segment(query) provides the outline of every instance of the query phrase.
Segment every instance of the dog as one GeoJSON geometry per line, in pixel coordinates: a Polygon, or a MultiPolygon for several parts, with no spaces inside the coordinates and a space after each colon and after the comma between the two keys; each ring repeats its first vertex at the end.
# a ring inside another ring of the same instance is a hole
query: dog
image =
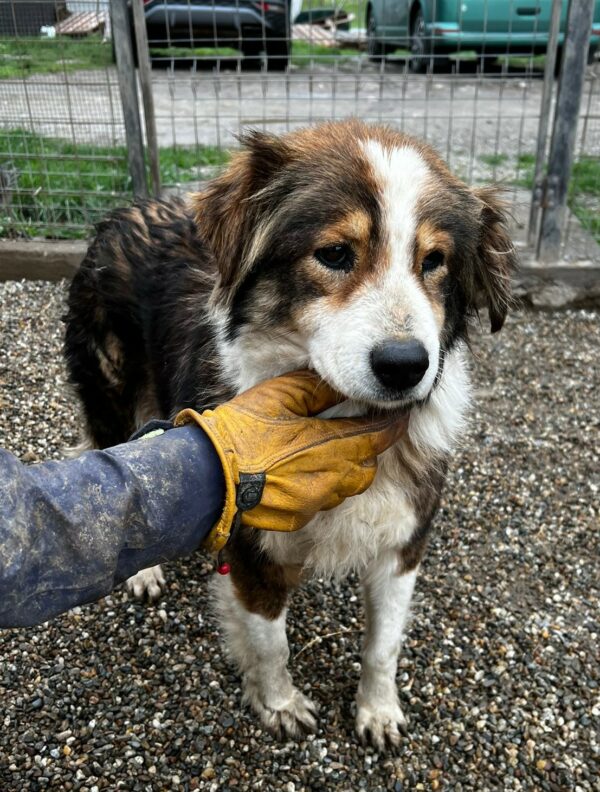
{"type": "MultiPolygon", "coordinates": [[[[382,455],[374,486],[330,512],[323,512],[295,535],[239,529],[224,550],[231,575],[214,577],[213,588],[228,652],[243,677],[244,697],[269,730],[289,738],[316,729],[316,707],[293,683],[287,667],[286,604],[290,591],[308,576],[342,577],[355,570],[363,579],[367,625],[357,697],[356,731],[379,748],[398,745],[406,725],[394,679],[415,580],[439,502],[450,454],[463,433],[471,402],[468,350],[469,323],[482,305],[487,307],[492,333],[502,328],[511,300],[510,283],[517,261],[507,229],[507,216],[499,191],[492,187],[470,188],[457,179],[430,146],[393,129],[352,120],[307,128],[279,137],[256,131],[245,133],[229,167],[190,200],[149,200],[115,212],[97,227],[97,235],[70,286],[65,345],[67,368],[83,405],[89,445],[104,448],[124,441],[151,417],[170,418],[184,407],[209,408],[274,375],[308,366],[348,399],[331,414],[356,415],[371,410],[410,410],[409,426],[403,440],[382,455]]],[[[141,572],[127,584],[135,595],[158,596],[165,581],[159,567],[141,572]]]]}

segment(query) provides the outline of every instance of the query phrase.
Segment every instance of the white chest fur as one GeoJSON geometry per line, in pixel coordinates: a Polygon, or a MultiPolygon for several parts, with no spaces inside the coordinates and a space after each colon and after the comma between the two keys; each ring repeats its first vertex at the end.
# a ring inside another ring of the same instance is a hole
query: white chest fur
{"type": "Polygon", "coordinates": [[[264,533],[261,537],[261,545],[277,563],[301,565],[306,573],[318,577],[342,577],[354,570],[361,570],[377,555],[386,548],[401,547],[408,542],[416,526],[415,510],[402,484],[403,472],[398,470],[395,455],[388,451],[380,459],[376,480],[369,490],[362,494],[346,500],[342,505],[331,511],[319,513],[311,523],[300,531],[290,534],[264,533]]]}

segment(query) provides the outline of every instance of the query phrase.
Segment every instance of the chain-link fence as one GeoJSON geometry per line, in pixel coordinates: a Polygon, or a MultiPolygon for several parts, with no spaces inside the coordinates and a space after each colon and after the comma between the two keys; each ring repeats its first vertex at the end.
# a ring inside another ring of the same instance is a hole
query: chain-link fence
{"type": "MultiPolygon", "coordinates": [[[[156,133],[161,190],[184,192],[194,189],[224,164],[241,128],[252,126],[278,133],[323,120],[356,116],[368,121],[388,123],[434,144],[456,173],[470,183],[497,181],[505,185],[513,202],[517,235],[526,240],[535,166],[552,0],[339,0],[149,0],[139,7],[148,41],[138,53],[131,2],[127,7],[130,31],[115,30],[115,41],[128,37],[133,61],[143,66],[148,52],[152,67],[148,86],[155,110],[149,120],[156,133]]],[[[128,165],[132,142],[126,135],[108,6],[103,3],[0,0],[0,234],[84,235],[103,211],[132,197],[128,165]]],[[[600,2],[596,1],[576,146],[577,159],[571,183],[563,252],[577,259],[597,255],[594,239],[600,237],[597,208],[600,201],[600,69],[594,58],[600,39],[600,2]]],[[[564,0],[557,44],[560,63],[568,0],[564,0]]]]}

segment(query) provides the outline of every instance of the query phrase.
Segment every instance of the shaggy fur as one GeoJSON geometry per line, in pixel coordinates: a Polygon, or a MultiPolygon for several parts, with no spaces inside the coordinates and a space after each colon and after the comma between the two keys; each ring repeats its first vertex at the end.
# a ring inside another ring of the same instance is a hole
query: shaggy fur
{"type": "MultiPolygon", "coordinates": [[[[469,407],[470,386],[466,360],[467,326],[479,303],[487,305],[492,332],[501,328],[510,300],[510,274],[517,262],[506,229],[504,208],[494,188],[470,189],[452,176],[440,158],[424,144],[392,130],[350,121],[303,130],[280,138],[251,131],[227,170],[189,201],[149,201],[114,213],[101,225],[70,290],[65,349],[71,377],[83,404],[89,441],[100,447],[121,442],[150,417],[170,417],[187,405],[200,409],[215,405],[267,377],[309,365],[349,399],[331,414],[357,414],[369,409],[410,408],[408,435],[381,457],[376,481],[369,491],[318,517],[295,535],[238,531],[226,549],[232,576],[213,582],[229,653],[243,675],[245,698],[271,730],[289,735],[316,728],[314,705],[293,686],[287,667],[286,606],[289,591],[308,575],[344,575],[355,569],[364,579],[367,621],[362,674],[357,697],[357,730],[379,747],[396,743],[406,723],[395,688],[396,667],[416,574],[438,504],[452,447],[460,438],[469,407]],[[409,339],[420,342],[427,369],[415,386],[396,388],[381,379],[372,357],[381,344],[409,339]]],[[[164,582],[159,568],[146,571],[131,582],[132,591],[156,596],[164,582]]]]}

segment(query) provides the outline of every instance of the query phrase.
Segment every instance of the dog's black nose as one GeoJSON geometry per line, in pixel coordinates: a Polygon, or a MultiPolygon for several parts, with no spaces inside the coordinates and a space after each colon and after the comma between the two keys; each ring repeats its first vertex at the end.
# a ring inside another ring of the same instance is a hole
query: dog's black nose
{"type": "Polygon", "coordinates": [[[413,387],[421,381],[430,364],[426,349],[420,341],[413,339],[403,341],[395,340],[386,341],[371,351],[371,367],[378,380],[388,389],[396,391],[403,391],[413,387]]]}

